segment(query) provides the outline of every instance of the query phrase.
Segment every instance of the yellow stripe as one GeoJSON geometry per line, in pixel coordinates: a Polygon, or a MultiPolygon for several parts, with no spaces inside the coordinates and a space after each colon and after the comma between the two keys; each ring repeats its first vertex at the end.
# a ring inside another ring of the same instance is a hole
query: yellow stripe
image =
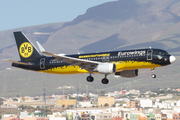
{"type": "Polygon", "coordinates": [[[157,67],[161,67],[161,65],[156,64],[149,62],[145,62],[131,61],[121,61],[117,62],[112,62],[117,65],[116,66],[117,71],[127,70],[140,69],[153,68],[157,67]]]}
{"type": "Polygon", "coordinates": [[[83,73],[87,73],[89,72],[83,69],[82,70],[78,67],[80,66],[72,66],[68,65],[70,66],[56,67],[50,69],[44,70],[39,71],[42,72],[56,74],[74,74],[83,73]]]}
{"type": "MultiPolygon", "coordinates": [[[[119,62],[115,61],[117,62],[110,62],[116,64],[116,68],[118,70],[116,70],[117,72],[125,70],[141,69],[150,68],[161,67],[161,65],[155,64],[150,62],[146,62],[130,61],[117,61],[119,62]]],[[[51,69],[43,70],[39,71],[42,72],[56,74],[74,74],[85,73],[89,73],[89,71],[82,69],[81,70],[79,66],[72,66],[68,65],[70,66],[56,67],[55,67],[51,69]]]]}

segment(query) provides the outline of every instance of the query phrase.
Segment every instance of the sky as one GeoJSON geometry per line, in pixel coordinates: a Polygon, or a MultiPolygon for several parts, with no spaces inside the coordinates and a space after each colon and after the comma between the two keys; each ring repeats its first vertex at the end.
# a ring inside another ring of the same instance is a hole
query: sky
{"type": "Polygon", "coordinates": [[[0,0],[0,31],[8,30],[16,28],[31,26],[44,24],[51,23],[60,22],[71,21],[79,15],[81,15],[85,13],[88,8],[112,1],[118,1],[116,0],[0,0]]]}

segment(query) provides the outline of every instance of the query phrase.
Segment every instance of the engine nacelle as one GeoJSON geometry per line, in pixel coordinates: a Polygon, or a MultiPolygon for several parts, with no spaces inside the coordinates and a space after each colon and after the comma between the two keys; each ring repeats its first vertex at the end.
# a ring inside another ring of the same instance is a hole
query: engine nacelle
{"type": "Polygon", "coordinates": [[[116,72],[116,65],[112,63],[102,63],[98,65],[95,70],[96,71],[102,74],[110,74],[116,72]]]}
{"type": "Polygon", "coordinates": [[[115,75],[120,76],[127,78],[137,77],[138,75],[138,69],[134,70],[127,70],[120,72],[116,72],[115,75]]]}

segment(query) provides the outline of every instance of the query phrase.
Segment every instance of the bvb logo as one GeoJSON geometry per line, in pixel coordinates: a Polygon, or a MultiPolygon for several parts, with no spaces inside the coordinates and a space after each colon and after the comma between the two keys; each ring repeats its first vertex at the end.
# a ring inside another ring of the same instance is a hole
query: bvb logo
{"type": "Polygon", "coordinates": [[[25,42],[21,44],[19,50],[20,55],[25,58],[27,58],[31,56],[33,52],[33,47],[29,42],[25,42]]]}

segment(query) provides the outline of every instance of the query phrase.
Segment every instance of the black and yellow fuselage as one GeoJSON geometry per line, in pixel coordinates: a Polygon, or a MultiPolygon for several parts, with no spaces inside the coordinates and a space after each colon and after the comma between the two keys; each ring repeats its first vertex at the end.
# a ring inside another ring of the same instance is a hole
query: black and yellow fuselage
{"type": "MultiPolygon", "coordinates": [[[[102,62],[114,63],[116,66],[116,72],[127,70],[144,69],[149,68],[153,69],[154,68],[163,66],[171,64],[170,59],[171,54],[170,56],[166,51],[159,49],[139,49],[137,50],[132,50],[118,51],[106,52],[98,53],[82,54],[70,55],[66,55],[66,56],[80,59],[93,61],[102,62]]],[[[13,63],[12,62],[12,66],[22,68],[24,69],[31,70],[48,73],[57,74],[75,74],[84,73],[88,73],[90,72],[86,70],[81,68],[77,65],[72,65],[57,59],[54,57],[50,57],[44,56],[39,58],[27,61],[33,64],[29,65],[24,65],[13,63]]],[[[95,73],[97,72],[92,72],[95,73]]]]}
{"type": "MultiPolygon", "coordinates": [[[[21,31],[16,31],[18,32],[14,32],[15,42],[16,40],[17,47],[21,61],[5,60],[12,63],[12,66],[28,70],[30,70],[47,73],[58,74],[74,74],[89,73],[89,76],[85,79],[89,82],[93,82],[94,79],[91,74],[96,73],[104,74],[105,76],[102,80],[103,85],[104,84],[108,84],[109,80],[107,79],[107,75],[112,74],[128,78],[135,77],[138,75],[138,69],[144,69],[149,68],[153,70],[154,68],[168,65],[174,62],[176,59],[175,57],[169,54],[165,51],[160,49],[151,49],[153,48],[146,49],[128,50],[120,51],[116,51],[96,53],[83,54],[69,55],[59,55],[47,52],[40,44],[38,41],[37,44],[39,48],[39,51],[32,43],[21,31]]],[[[156,78],[156,74],[152,74],[152,78],[156,78]]]]}

